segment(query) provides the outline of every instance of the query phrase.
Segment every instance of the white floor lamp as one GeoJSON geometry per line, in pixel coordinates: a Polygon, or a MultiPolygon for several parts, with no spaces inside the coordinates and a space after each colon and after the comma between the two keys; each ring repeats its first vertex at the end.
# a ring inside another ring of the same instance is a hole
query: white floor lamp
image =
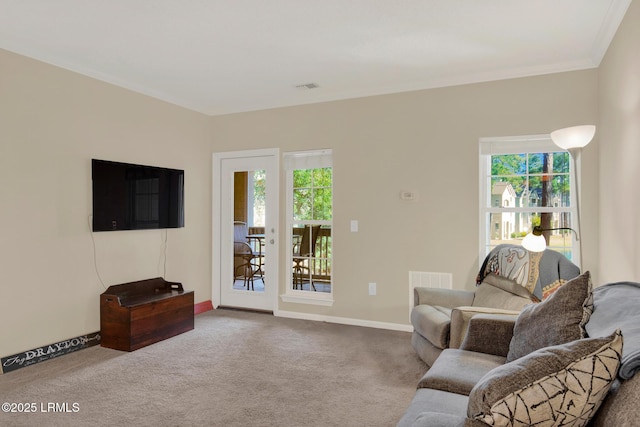
{"type": "MultiPolygon", "coordinates": [[[[553,131],[550,135],[553,142],[559,147],[569,152],[572,160],[573,180],[576,208],[576,216],[575,227],[573,229],[576,233],[576,240],[578,243],[578,265],[582,270],[582,252],[581,233],[579,191],[578,170],[577,170],[582,149],[592,140],[595,134],[596,127],[593,125],[583,125],[570,127],[553,131]]],[[[546,248],[546,242],[542,235],[542,231],[550,231],[539,227],[535,227],[533,232],[528,234],[523,240],[522,244],[527,250],[539,252],[546,248]]]]}

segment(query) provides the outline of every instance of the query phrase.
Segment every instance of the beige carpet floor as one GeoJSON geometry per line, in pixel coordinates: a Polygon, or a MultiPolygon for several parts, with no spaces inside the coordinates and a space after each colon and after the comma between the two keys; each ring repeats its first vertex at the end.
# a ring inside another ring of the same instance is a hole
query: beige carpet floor
{"type": "Polygon", "coordinates": [[[347,426],[395,426],[412,399],[417,382],[426,368],[410,347],[410,333],[275,317],[267,314],[227,310],[215,310],[196,316],[195,330],[130,353],[107,349],[97,346],[12,372],[0,376],[0,402],[36,404],[36,413],[0,413],[0,426],[347,426]],[[48,411],[49,403],[58,404],[57,409],[68,408],[69,413],[48,411]]]}

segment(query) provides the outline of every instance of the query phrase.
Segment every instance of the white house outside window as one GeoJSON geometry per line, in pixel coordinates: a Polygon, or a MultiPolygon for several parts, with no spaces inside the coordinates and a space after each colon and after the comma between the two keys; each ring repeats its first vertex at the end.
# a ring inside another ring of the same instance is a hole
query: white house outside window
{"type": "MultiPolygon", "coordinates": [[[[522,238],[536,225],[540,225],[544,228],[572,227],[572,220],[576,214],[569,153],[561,150],[553,143],[548,135],[539,136],[496,138],[481,138],[480,143],[479,165],[480,175],[480,249],[481,260],[498,244],[506,243],[521,244],[522,238]]],[[[562,253],[575,263],[578,258],[575,236],[571,231],[553,231],[545,233],[549,248],[562,253]]]]}

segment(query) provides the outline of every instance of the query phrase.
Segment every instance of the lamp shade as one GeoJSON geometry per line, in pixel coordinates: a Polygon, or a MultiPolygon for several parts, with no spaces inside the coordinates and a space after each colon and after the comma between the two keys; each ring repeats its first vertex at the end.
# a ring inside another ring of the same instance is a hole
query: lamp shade
{"type": "Polygon", "coordinates": [[[528,233],[522,241],[521,245],[529,251],[534,252],[543,252],[546,248],[546,241],[544,235],[536,235],[532,233],[528,233]]]}
{"type": "Polygon", "coordinates": [[[575,126],[561,129],[551,132],[550,136],[553,142],[559,147],[566,150],[569,150],[573,148],[581,148],[587,145],[593,138],[595,134],[596,126],[592,125],[583,125],[579,126],[575,126]]]}

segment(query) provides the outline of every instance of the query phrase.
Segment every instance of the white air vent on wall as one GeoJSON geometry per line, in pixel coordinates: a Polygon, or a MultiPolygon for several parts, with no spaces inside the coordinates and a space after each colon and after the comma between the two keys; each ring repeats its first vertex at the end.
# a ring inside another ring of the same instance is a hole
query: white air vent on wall
{"type": "Polygon", "coordinates": [[[409,310],[410,312],[414,305],[414,287],[424,287],[448,289],[452,289],[452,273],[425,272],[409,271],[409,292],[410,296],[409,305],[409,310]]]}
{"type": "Polygon", "coordinates": [[[411,290],[417,286],[452,289],[452,273],[421,272],[410,271],[410,280],[411,290]]]}

